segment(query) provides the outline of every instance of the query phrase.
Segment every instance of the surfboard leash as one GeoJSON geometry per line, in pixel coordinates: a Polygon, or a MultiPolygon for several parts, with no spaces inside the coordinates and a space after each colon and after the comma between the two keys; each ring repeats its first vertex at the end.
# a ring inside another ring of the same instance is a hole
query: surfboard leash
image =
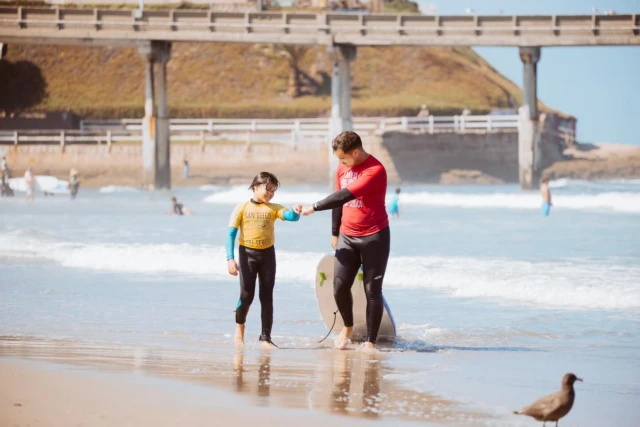
{"type": "Polygon", "coordinates": [[[332,331],[335,325],[337,318],[337,312],[339,311],[338,309],[333,313],[334,315],[334,320],[332,325],[327,334],[322,340],[318,341],[318,343],[321,343],[327,339],[332,331]]]}

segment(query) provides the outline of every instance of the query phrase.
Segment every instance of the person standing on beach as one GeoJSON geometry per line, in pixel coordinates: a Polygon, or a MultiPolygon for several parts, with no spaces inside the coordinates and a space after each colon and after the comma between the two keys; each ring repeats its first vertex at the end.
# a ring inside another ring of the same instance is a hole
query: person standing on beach
{"type": "Polygon", "coordinates": [[[541,180],[540,192],[542,197],[542,201],[541,212],[543,216],[549,216],[551,207],[552,205],[550,188],[549,187],[549,176],[544,176],[541,180]]]}
{"type": "Polygon", "coordinates": [[[26,189],[26,200],[29,201],[33,201],[34,199],[34,193],[36,180],[33,174],[32,169],[30,166],[25,172],[24,177],[26,189]]]}
{"type": "Polygon", "coordinates": [[[387,173],[382,163],[363,149],[361,138],[356,132],[346,131],[338,135],[332,142],[333,152],[340,161],[336,174],[336,191],[326,198],[312,205],[302,206],[298,205],[293,208],[304,215],[309,215],[315,212],[332,209],[332,247],[336,249],[334,268],[334,297],[345,326],[335,341],[335,346],[339,349],[345,349],[349,342],[353,328],[353,304],[351,288],[361,265],[363,269],[364,285],[367,302],[366,314],[367,334],[364,348],[367,352],[374,350],[384,308],[382,296],[382,287],[390,250],[390,239],[389,220],[385,205],[385,199],[387,188],[387,173]]]}
{"type": "Polygon", "coordinates": [[[189,165],[189,163],[187,159],[183,159],[183,179],[188,179],[190,174],[189,165]]]}
{"type": "Polygon", "coordinates": [[[78,179],[78,171],[74,168],[73,167],[70,171],[68,188],[69,187],[71,199],[74,200],[77,195],[80,183],[78,179]]]}
{"type": "Polygon", "coordinates": [[[273,292],[275,283],[276,265],[274,224],[276,219],[287,221],[299,221],[300,214],[279,204],[269,203],[280,184],[276,176],[268,172],[260,172],[253,180],[249,188],[253,193],[251,199],[236,206],[231,215],[226,243],[227,263],[229,275],[240,276],[240,296],[236,308],[236,324],[235,343],[237,347],[243,347],[246,317],[254,298],[257,278],[259,279],[259,295],[261,306],[262,331],[259,339],[265,347],[275,346],[271,339],[271,333],[273,321],[273,292]],[[234,253],[235,239],[239,229],[239,266],[235,260],[234,253]]]}

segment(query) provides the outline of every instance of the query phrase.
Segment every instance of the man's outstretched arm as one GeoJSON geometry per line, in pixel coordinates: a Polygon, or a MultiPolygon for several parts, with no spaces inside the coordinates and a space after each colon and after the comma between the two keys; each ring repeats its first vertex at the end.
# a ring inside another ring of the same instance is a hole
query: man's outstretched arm
{"type": "Polygon", "coordinates": [[[355,199],[355,197],[348,188],[344,188],[333,193],[327,197],[311,205],[302,206],[301,211],[302,215],[309,215],[316,211],[321,211],[338,208],[342,207],[345,203],[355,199]]]}

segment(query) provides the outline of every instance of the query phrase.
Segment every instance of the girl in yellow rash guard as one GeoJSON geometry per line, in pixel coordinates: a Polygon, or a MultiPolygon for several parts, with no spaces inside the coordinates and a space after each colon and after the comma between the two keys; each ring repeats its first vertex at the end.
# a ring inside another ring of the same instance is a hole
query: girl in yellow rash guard
{"type": "Polygon", "coordinates": [[[269,203],[280,184],[276,177],[268,172],[262,172],[255,176],[249,188],[253,191],[253,197],[248,201],[237,205],[230,218],[226,249],[229,274],[236,276],[240,273],[240,296],[236,309],[236,327],[235,342],[236,346],[243,346],[246,317],[254,297],[257,277],[260,285],[259,294],[261,306],[262,333],[259,340],[269,346],[274,345],[271,340],[271,332],[273,320],[273,291],[275,283],[276,265],[274,227],[274,223],[277,218],[286,221],[298,221],[301,215],[278,204],[269,203]],[[234,246],[238,229],[240,229],[239,242],[239,267],[234,258],[234,246]]]}

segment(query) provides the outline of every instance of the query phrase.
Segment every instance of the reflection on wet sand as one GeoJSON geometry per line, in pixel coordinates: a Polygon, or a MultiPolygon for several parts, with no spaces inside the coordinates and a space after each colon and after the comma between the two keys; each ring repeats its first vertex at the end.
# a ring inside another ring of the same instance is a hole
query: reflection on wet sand
{"type": "Polygon", "coordinates": [[[315,351],[245,349],[239,352],[232,348],[218,347],[207,353],[182,350],[87,343],[75,341],[31,339],[0,336],[0,356],[40,360],[110,371],[124,372],[175,379],[239,393],[250,399],[254,405],[290,408],[302,408],[362,418],[400,418],[413,421],[426,420],[443,423],[470,424],[486,421],[489,415],[467,409],[460,403],[434,394],[410,390],[398,381],[384,377],[402,377],[411,373],[391,364],[388,353],[366,354],[357,350],[341,351],[326,348],[315,351]]]}
{"type": "MultiPolygon", "coordinates": [[[[258,374],[256,383],[257,387],[258,404],[261,406],[268,406],[269,402],[271,379],[271,359],[270,350],[266,350],[259,355],[259,363],[257,369],[258,374]]],[[[244,362],[245,354],[243,350],[235,353],[233,360],[235,376],[234,389],[236,392],[243,393],[250,391],[250,386],[245,379],[245,366],[244,362]]]]}

